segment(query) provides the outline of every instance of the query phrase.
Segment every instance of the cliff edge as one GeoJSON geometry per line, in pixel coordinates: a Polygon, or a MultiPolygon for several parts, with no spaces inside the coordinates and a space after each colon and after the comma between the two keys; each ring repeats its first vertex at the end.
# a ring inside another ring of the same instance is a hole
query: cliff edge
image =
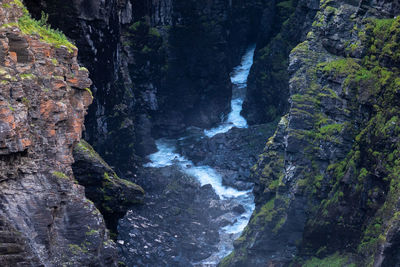
{"type": "Polygon", "coordinates": [[[73,160],[72,153],[74,145],[80,140],[86,110],[92,99],[89,87],[91,83],[86,69],[79,66],[77,62],[77,48],[67,40],[63,34],[45,25],[45,18],[41,21],[32,20],[27,11],[19,0],[3,0],[0,7],[0,173],[0,266],[116,266],[116,250],[113,242],[109,239],[103,218],[92,202],[85,198],[84,188],[75,181],[71,167],[73,160]]]}

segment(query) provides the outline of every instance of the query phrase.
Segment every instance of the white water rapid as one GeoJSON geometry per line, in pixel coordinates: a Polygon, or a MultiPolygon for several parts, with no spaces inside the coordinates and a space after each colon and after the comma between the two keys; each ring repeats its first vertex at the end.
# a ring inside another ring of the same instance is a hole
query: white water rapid
{"type": "MultiPolygon", "coordinates": [[[[247,224],[255,207],[252,190],[244,191],[240,191],[234,188],[222,185],[222,177],[216,170],[209,166],[197,166],[192,162],[176,152],[176,140],[158,139],[156,143],[158,151],[148,157],[151,162],[143,166],[146,167],[153,167],[157,168],[174,165],[179,167],[185,173],[197,179],[201,185],[210,184],[221,199],[229,199],[241,205],[245,208],[245,212],[238,217],[234,224],[226,226],[220,229],[220,235],[219,250],[209,258],[197,264],[203,266],[215,266],[221,259],[229,254],[233,249],[233,240],[239,237],[247,224]]],[[[235,67],[231,75],[231,80],[233,87],[231,106],[231,111],[228,115],[227,119],[217,127],[209,130],[204,130],[205,137],[211,137],[217,134],[228,132],[232,127],[243,128],[247,128],[247,121],[240,114],[247,85],[247,80],[251,66],[252,66],[255,47],[250,47],[243,57],[240,65],[235,67]]]]}
{"type": "Polygon", "coordinates": [[[241,64],[239,66],[235,67],[231,75],[231,81],[233,85],[233,88],[231,104],[231,111],[228,115],[228,119],[215,128],[208,130],[204,130],[204,134],[209,137],[212,137],[217,134],[222,133],[228,132],[231,128],[235,127],[240,128],[246,128],[248,127],[246,119],[240,115],[247,86],[247,80],[253,61],[255,46],[248,49],[245,55],[243,56],[241,64]]]}

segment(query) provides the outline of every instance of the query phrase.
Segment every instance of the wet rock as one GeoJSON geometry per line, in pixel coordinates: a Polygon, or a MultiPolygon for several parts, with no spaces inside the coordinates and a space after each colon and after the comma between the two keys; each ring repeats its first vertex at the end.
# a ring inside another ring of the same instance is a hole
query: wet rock
{"type": "MultiPolygon", "coordinates": [[[[241,238],[235,242],[235,251],[221,262],[220,266],[279,266],[315,264],[326,267],[333,261],[343,261],[339,265],[372,266],[397,266],[398,257],[392,252],[398,248],[398,218],[394,215],[398,210],[398,191],[388,188],[398,180],[392,178],[392,169],[383,167],[397,164],[383,155],[378,162],[366,160],[374,155],[398,153],[399,130],[387,135],[380,129],[389,124],[394,115],[387,110],[398,110],[398,97],[394,90],[387,95],[386,82],[370,77],[358,83],[358,76],[349,74],[370,70],[370,64],[394,79],[399,76],[397,65],[386,58],[380,47],[398,47],[396,38],[383,38],[376,48],[374,43],[366,40],[373,40],[385,32],[398,37],[398,30],[392,31],[391,26],[399,23],[398,17],[391,18],[399,6],[392,1],[322,1],[309,33],[304,32],[304,41],[291,50],[289,58],[288,81],[290,93],[288,114],[283,116],[274,135],[268,142],[252,171],[252,177],[256,180],[254,189],[256,208],[250,222],[241,238]],[[380,111],[370,107],[378,100],[383,107],[380,111]],[[386,92],[384,96],[371,98],[375,91],[386,92]],[[374,63],[365,64],[365,60],[371,57],[374,63]],[[387,22],[386,27],[380,28],[382,22],[387,22]],[[378,81],[371,85],[371,80],[378,81]]],[[[299,5],[308,5],[313,1],[299,1],[299,5]]]]}
{"type": "Polygon", "coordinates": [[[270,3],[266,0],[250,1],[232,1],[218,0],[207,2],[172,0],[151,1],[147,0],[75,1],[67,3],[61,0],[47,1],[33,0],[26,2],[30,10],[39,20],[42,11],[48,14],[50,24],[66,33],[69,38],[73,39],[80,50],[79,59],[89,69],[94,85],[94,104],[90,106],[87,118],[85,137],[108,163],[122,173],[133,172],[140,164],[140,158],[155,151],[154,142],[151,136],[163,136],[181,133],[189,126],[210,127],[221,121],[221,116],[228,114],[230,108],[231,88],[229,73],[232,67],[238,63],[247,45],[256,38],[264,7],[270,3]]]}
{"type": "Polygon", "coordinates": [[[196,262],[206,259],[218,250],[219,234],[220,227],[233,224],[237,216],[237,212],[241,212],[243,207],[228,200],[220,200],[210,185],[201,186],[195,179],[184,174],[177,167],[166,167],[158,169],[150,168],[144,169],[140,176],[140,181],[146,191],[145,204],[129,211],[119,224],[118,229],[118,242],[122,259],[129,265],[157,265],[192,266],[196,262]]]}
{"type": "Polygon", "coordinates": [[[244,213],[245,212],[245,208],[241,205],[238,205],[232,208],[233,212],[240,214],[244,213]]]}
{"type": "Polygon", "coordinates": [[[180,153],[193,161],[198,165],[207,165],[215,168],[222,176],[224,185],[233,187],[242,190],[247,190],[251,189],[253,184],[250,178],[250,168],[255,164],[257,156],[261,151],[267,139],[272,135],[276,125],[276,121],[265,125],[252,126],[247,129],[232,128],[228,133],[218,134],[211,138],[207,138],[195,132],[190,135],[185,139],[178,142],[180,153]]]}

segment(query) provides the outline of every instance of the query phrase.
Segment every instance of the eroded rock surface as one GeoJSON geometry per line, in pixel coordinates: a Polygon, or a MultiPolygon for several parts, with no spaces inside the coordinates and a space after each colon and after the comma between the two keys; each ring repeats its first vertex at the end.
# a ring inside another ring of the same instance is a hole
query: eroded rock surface
{"type": "Polygon", "coordinates": [[[73,146],[80,140],[86,110],[92,99],[88,88],[91,84],[87,71],[77,64],[77,49],[59,34],[61,39],[55,39],[54,32],[45,29],[39,34],[30,34],[30,29],[23,26],[41,27],[30,23],[27,13],[20,1],[3,0],[0,9],[0,96],[0,227],[0,265],[5,266],[60,266],[64,265],[81,266],[116,266],[116,246],[109,239],[103,218],[93,204],[85,198],[84,188],[75,182],[71,168],[73,146]]]}
{"type": "Polygon", "coordinates": [[[165,0],[79,1],[67,2],[60,0],[33,0],[26,2],[29,8],[39,19],[42,11],[49,13],[49,22],[55,27],[61,29],[75,41],[80,50],[79,59],[89,69],[93,82],[94,104],[90,107],[87,119],[85,137],[111,166],[118,170],[118,174],[135,172],[136,167],[140,167],[140,158],[156,151],[153,137],[177,135],[183,133],[188,126],[210,127],[221,121],[222,116],[230,112],[231,87],[229,76],[232,67],[238,64],[248,44],[256,42],[259,26],[263,17],[268,18],[266,10],[270,8],[272,1],[261,0],[243,1],[217,0],[206,2],[179,0],[165,0]]]}
{"type": "Polygon", "coordinates": [[[257,161],[257,157],[261,153],[267,139],[272,136],[276,128],[277,122],[254,126],[247,128],[233,128],[226,133],[218,134],[211,138],[207,138],[197,129],[192,130],[193,133],[188,135],[185,139],[179,141],[179,145],[180,153],[198,165],[205,165],[213,167],[222,177],[224,185],[236,188],[240,190],[248,190],[253,187],[254,182],[250,177],[250,170],[257,161]]]}

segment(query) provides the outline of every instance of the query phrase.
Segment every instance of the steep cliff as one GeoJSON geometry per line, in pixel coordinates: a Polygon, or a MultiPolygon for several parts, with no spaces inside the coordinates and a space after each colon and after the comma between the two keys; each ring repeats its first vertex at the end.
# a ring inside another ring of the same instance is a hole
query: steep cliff
{"type": "Polygon", "coordinates": [[[0,163],[0,266],[116,266],[116,250],[113,242],[109,240],[103,218],[92,202],[85,198],[84,188],[75,182],[71,167],[73,146],[80,140],[86,110],[92,99],[89,87],[91,83],[86,69],[79,66],[77,62],[77,48],[67,40],[63,34],[44,25],[45,19],[38,21],[32,20],[20,0],[3,0],[0,7],[0,163]]]}
{"type": "Polygon", "coordinates": [[[391,1],[322,1],[312,27],[305,40],[291,51],[289,61],[290,108],[288,114],[282,118],[275,135],[269,140],[264,152],[253,169],[253,176],[256,181],[255,193],[257,206],[250,222],[243,234],[235,243],[235,251],[220,264],[223,266],[250,266],[270,264],[274,266],[286,266],[290,263],[294,266],[398,266],[399,230],[398,208],[399,190],[399,168],[398,151],[400,128],[398,119],[400,102],[398,62],[399,48],[399,4],[391,1]]]}
{"type": "Polygon", "coordinates": [[[319,0],[296,0],[284,1],[280,0],[275,2],[265,15],[266,19],[262,20],[263,30],[259,32],[257,44],[257,48],[252,69],[249,76],[247,91],[242,113],[246,118],[249,124],[259,124],[272,121],[286,113],[289,106],[288,100],[289,96],[289,76],[287,70],[289,64],[288,57],[290,52],[296,45],[305,40],[306,35],[310,28],[319,5],[319,0]]]}

